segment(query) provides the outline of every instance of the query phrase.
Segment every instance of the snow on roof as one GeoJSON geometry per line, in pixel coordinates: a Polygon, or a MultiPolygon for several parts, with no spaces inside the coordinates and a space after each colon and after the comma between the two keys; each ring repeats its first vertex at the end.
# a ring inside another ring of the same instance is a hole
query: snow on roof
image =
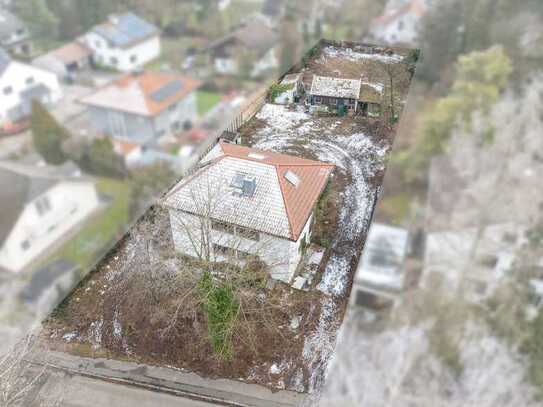
{"type": "Polygon", "coordinates": [[[377,223],[373,223],[370,229],[364,248],[356,277],[356,281],[360,283],[366,282],[375,285],[382,285],[393,286],[393,288],[401,288],[403,281],[402,264],[404,260],[407,248],[408,238],[408,232],[404,229],[377,223]]]}
{"type": "Polygon", "coordinates": [[[200,215],[209,216],[214,219],[293,240],[297,240],[310,215],[319,196],[325,185],[334,165],[227,143],[220,143],[206,156],[207,164],[191,176],[181,181],[166,195],[165,204],[169,207],[200,215]],[[255,189],[249,194],[234,193],[232,181],[238,179],[241,174],[254,181],[255,189]],[[287,178],[291,178],[293,173],[298,179],[298,184],[294,185],[287,178]]]}
{"type": "Polygon", "coordinates": [[[315,75],[313,77],[310,93],[312,95],[346,98],[358,99],[360,90],[361,80],[327,77],[315,75]]]}
{"type": "Polygon", "coordinates": [[[180,100],[187,96],[200,85],[200,81],[182,75],[147,71],[142,73],[128,74],[96,91],[90,95],[83,98],[81,102],[88,105],[117,110],[140,115],[154,116],[180,100]]]}
{"type": "Polygon", "coordinates": [[[284,76],[280,83],[283,84],[292,84],[297,83],[300,79],[302,74],[300,73],[297,73],[293,74],[288,74],[284,76]]]}

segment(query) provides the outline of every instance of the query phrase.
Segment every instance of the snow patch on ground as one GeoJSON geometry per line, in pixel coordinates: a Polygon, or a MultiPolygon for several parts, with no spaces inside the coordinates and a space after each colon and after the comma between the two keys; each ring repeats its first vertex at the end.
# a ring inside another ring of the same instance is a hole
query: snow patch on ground
{"type": "Polygon", "coordinates": [[[255,117],[260,120],[265,120],[271,129],[288,130],[300,124],[301,121],[306,120],[311,116],[299,109],[295,111],[287,110],[283,105],[265,104],[261,110],[255,117]]]}
{"type": "Polygon", "coordinates": [[[399,63],[404,60],[404,56],[394,53],[390,54],[374,53],[372,54],[354,50],[350,48],[340,48],[332,46],[328,46],[323,49],[321,59],[321,63],[324,56],[324,62],[326,62],[326,57],[334,58],[338,58],[355,62],[366,59],[375,60],[380,62],[389,63],[399,63]]]}
{"type": "Polygon", "coordinates": [[[79,335],[78,332],[73,331],[75,332],[70,332],[63,335],[62,338],[64,341],[69,342],[70,342],[78,338],[79,335]]]}

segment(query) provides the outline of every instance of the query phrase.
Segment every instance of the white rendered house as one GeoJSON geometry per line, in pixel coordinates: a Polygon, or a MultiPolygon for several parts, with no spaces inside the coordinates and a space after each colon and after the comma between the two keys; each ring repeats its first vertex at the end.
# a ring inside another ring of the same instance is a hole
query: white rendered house
{"type": "Polygon", "coordinates": [[[169,210],[173,239],[176,249],[185,255],[216,261],[243,261],[247,258],[257,257],[267,265],[272,278],[290,282],[301,259],[303,248],[310,240],[314,207],[333,170],[334,165],[237,145],[219,142],[203,161],[201,167],[192,175],[179,182],[164,198],[164,206],[169,210]]]}
{"type": "Polygon", "coordinates": [[[62,91],[57,77],[54,73],[23,63],[13,60],[0,48],[0,129],[8,129],[10,125],[27,117],[31,114],[32,101],[36,100],[46,105],[51,105],[58,102],[62,97],[62,91]]]}
{"type": "Polygon", "coordinates": [[[142,67],[147,63],[159,57],[161,50],[159,29],[132,13],[126,13],[119,15],[110,15],[107,21],[92,28],[84,37],[84,43],[93,51],[93,60],[97,65],[109,67],[125,72],[135,70],[142,67]]]}
{"type": "Polygon", "coordinates": [[[99,198],[93,181],[80,176],[77,167],[69,163],[59,168],[43,166],[31,166],[5,161],[0,163],[0,181],[5,187],[0,192],[3,213],[0,220],[0,268],[13,272],[23,271],[30,263],[46,253],[53,244],[59,241],[78,225],[96,211],[99,207],[99,198]]]}

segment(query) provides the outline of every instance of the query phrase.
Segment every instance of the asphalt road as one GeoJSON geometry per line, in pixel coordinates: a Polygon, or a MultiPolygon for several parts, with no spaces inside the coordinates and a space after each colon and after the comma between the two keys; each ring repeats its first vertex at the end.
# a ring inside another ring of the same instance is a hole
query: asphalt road
{"type": "Polygon", "coordinates": [[[78,376],[72,376],[66,384],[62,404],[63,407],[89,407],[104,406],[127,407],[207,407],[215,405],[176,396],[147,390],[140,388],[129,386],[78,376]]]}

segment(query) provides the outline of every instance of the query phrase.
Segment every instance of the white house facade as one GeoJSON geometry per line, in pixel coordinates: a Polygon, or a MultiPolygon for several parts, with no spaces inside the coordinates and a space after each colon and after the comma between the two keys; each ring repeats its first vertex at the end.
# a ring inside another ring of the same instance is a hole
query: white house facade
{"type": "Polygon", "coordinates": [[[160,38],[158,29],[132,13],[109,16],[108,21],[95,27],[84,36],[84,43],[93,51],[93,60],[97,65],[109,67],[124,72],[132,71],[142,67],[147,63],[159,57],[161,52],[160,38]]]}
{"type": "Polygon", "coordinates": [[[0,176],[2,180],[14,186],[11,190],[2,192],[2,202],[6,202],[5,215],[0,226],[0,267],[13,272],[20,272],[70,231],[98,209],[99,205],[99,198],[93,181],[74,175],[60,174],[48,167],[30,167],[3,161],[0,165],[0,176]]]}
{"type": "Polygon", "coordinates": [[[156,145],[161,138],[174,136],[191,128],[197,119],[197,107],[195,91],[200,85],[199,81],[180,75],[158,72],[145,72],[128,74],[91,94],[83,98],[81,102],[87,106],[92,125],[97,133],[110,136],[117,139],[150,146],[156,145]]]}
{"type": "Polygon", "coordinates": [[[173,240],[177,251],[186,255],[218,262],[225,261],[243,262],[250,258],[258,258],[267,265],[272,278],[286,282],[291,281],[301,259],[303,248],[310,241],[314,207],[334,167],[328,164],[221,142],[212,151],[196,172],[176,185],[165,197],[164,206],[169,209],[173,240]]]}
{"type": "Polygon", "coordinates": [[[59,101],[62,97],[62,91],[57,76],[52,73],[42,69],[10,59],[8,55],[0,49],[0,128],[9,127],[10,124],[29,116],[31,113],[32,100],[36,100],[46,105],[50,105],[59,101]]]}

